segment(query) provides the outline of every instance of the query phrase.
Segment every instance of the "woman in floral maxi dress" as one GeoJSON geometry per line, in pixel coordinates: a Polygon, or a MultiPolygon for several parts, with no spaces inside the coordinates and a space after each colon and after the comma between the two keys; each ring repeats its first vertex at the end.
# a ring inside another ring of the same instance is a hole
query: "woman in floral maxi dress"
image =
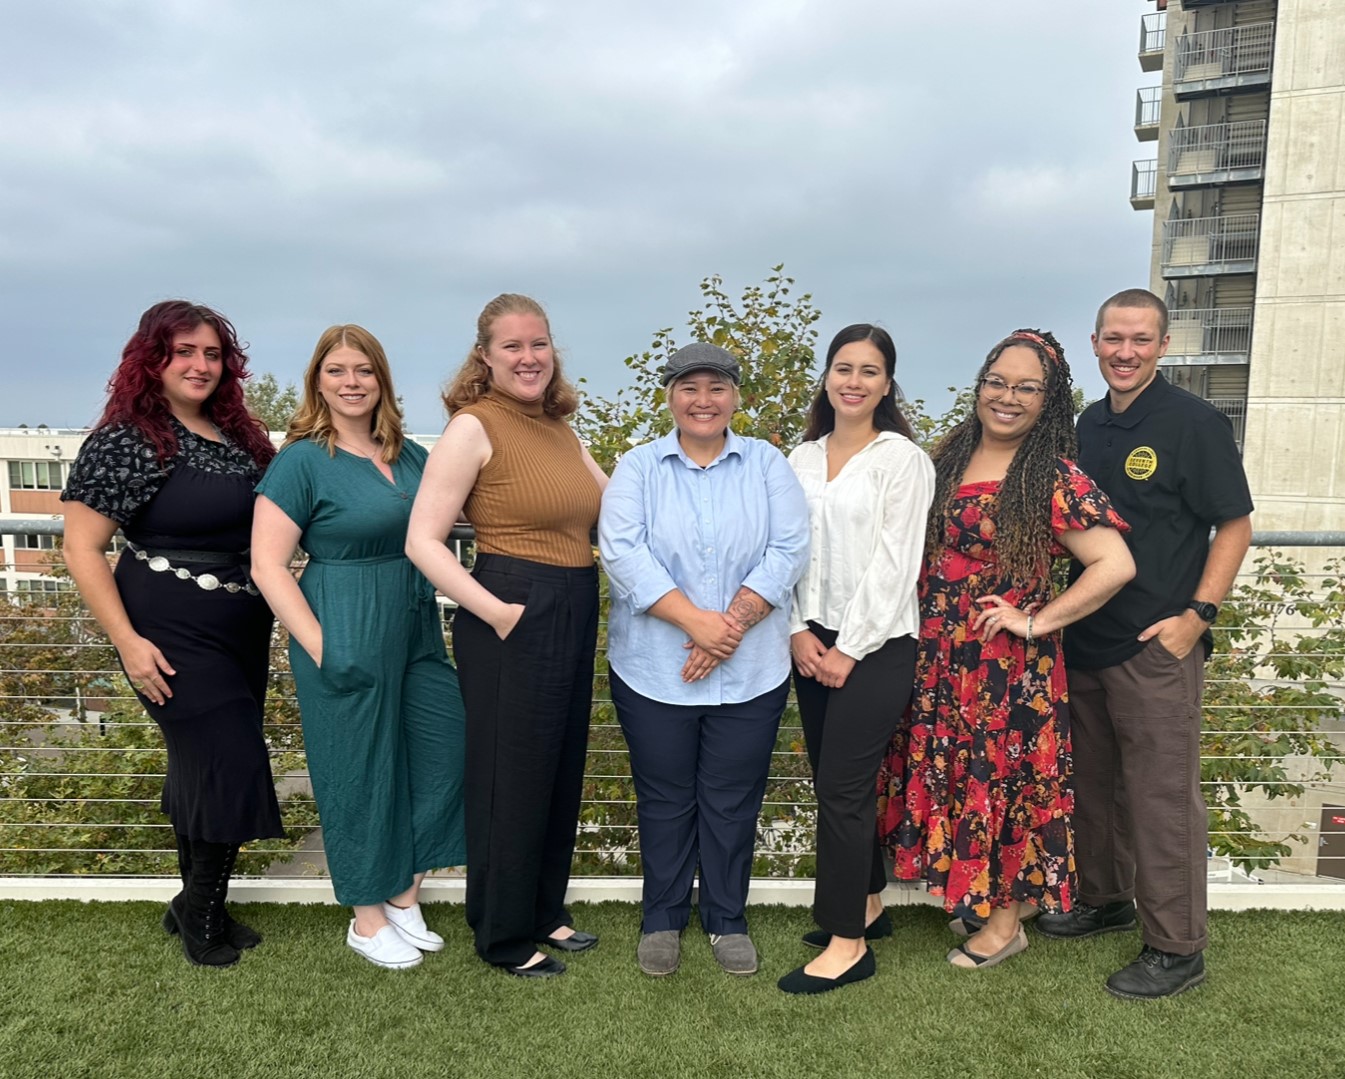
{"type": "Polygon", "coordinates": [[[1059,629],[1096,609],[1132,577],[1135,568],[1120,532],[1126,527],[1101,491],[1070,460],[1075,451],[1072,384],[1062,348],[1049,333],[1021,329],[995,345],[978,375],[975,411],[935,448],[936,487],[919,595],[921,624],[913,703],[880,779],[880,829],[893,852],[898,879],[924,879],[949,911],[967,907],[985,925],[948,954],[950,964],[971,969],[992,966],[1028,947],[1018,921],[1024,902],[1050,910],[1069,909],[1074,881],[1067,693],[1059,629]],[[1073,586],[1052,599],[1050,561],[1069,553],[1086,567],[1073,586]]]}

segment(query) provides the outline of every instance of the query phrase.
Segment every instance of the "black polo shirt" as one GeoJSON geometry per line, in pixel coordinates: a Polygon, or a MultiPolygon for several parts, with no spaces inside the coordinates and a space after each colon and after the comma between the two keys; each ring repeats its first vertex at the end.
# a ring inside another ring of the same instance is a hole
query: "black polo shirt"
{"type": "MultiPolygon", "coordinates": [[[[1078,420],[1079,466],[1104,490],[1132,530],[1126,537],[1138,568],[1135,578],[1099,610],[1065,630],[1065,652],[1067,665],[1092,670],[1122,663],[1145,647],[1136,636],[1152,623],[1184,611],[1203,574],[1212,526],[1250,514],[1254,508],[1229,419],[1206,401],[1170,384],[1160,372],[1123,413],[1112,413],[1108,396],[1090,405],[1078,420]]],[[[1083,570],[1076,561],[1070,568],[1071,583],[1083,570]]],[[[1208,654],[1212,636],[1204,634],[1208,654]]]]}

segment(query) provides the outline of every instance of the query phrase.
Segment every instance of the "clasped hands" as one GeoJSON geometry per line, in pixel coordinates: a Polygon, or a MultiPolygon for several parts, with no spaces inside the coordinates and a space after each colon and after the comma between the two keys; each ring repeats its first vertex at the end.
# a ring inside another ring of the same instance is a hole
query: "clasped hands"
{"type": "Polygon", "coordinates": [[[857,661],[834,647],[826,648],[812,631],[806,629],[791,635],[791,651],[794,664],[801,674],[814,679],[828,688],[838,689],[843,687],[857,661]]]}
{"type": "Polygon", "coordinates": [[[690,639],[682,646],[690,652],[681,673],[682,681],[689,683],[703,679],[720,663],[728,659],[734,654],[746,631],[745,627],[729,613],[699,609],[688,620],[684,628],[690,639]]]}

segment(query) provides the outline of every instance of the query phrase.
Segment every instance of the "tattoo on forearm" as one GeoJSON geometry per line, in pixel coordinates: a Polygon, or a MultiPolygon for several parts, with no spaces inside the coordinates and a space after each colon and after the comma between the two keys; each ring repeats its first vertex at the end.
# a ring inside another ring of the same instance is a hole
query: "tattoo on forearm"
{"type": "Polygon", "coordinates": [[[729,605],[726,613],[735,619],[746,630],[763,620],[773,609],[761,596],[745,586],[742,586],[729,605]]]}

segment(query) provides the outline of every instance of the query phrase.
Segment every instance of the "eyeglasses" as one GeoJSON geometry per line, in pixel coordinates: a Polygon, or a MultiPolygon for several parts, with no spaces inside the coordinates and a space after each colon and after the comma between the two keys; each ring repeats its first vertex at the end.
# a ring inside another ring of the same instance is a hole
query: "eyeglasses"
{"type": "Polygon", "coordinates": [[[1011,393],[1026,402],[1031,402],[1039,396],[1045,394],[1047,387],[1041,383],[1031,382],[1023,382],[1011,385],[995,375],[987,375],[982,378],[979,383],[982,393],[986,396],[993,399],[1000,399],[1011,393]]]}

